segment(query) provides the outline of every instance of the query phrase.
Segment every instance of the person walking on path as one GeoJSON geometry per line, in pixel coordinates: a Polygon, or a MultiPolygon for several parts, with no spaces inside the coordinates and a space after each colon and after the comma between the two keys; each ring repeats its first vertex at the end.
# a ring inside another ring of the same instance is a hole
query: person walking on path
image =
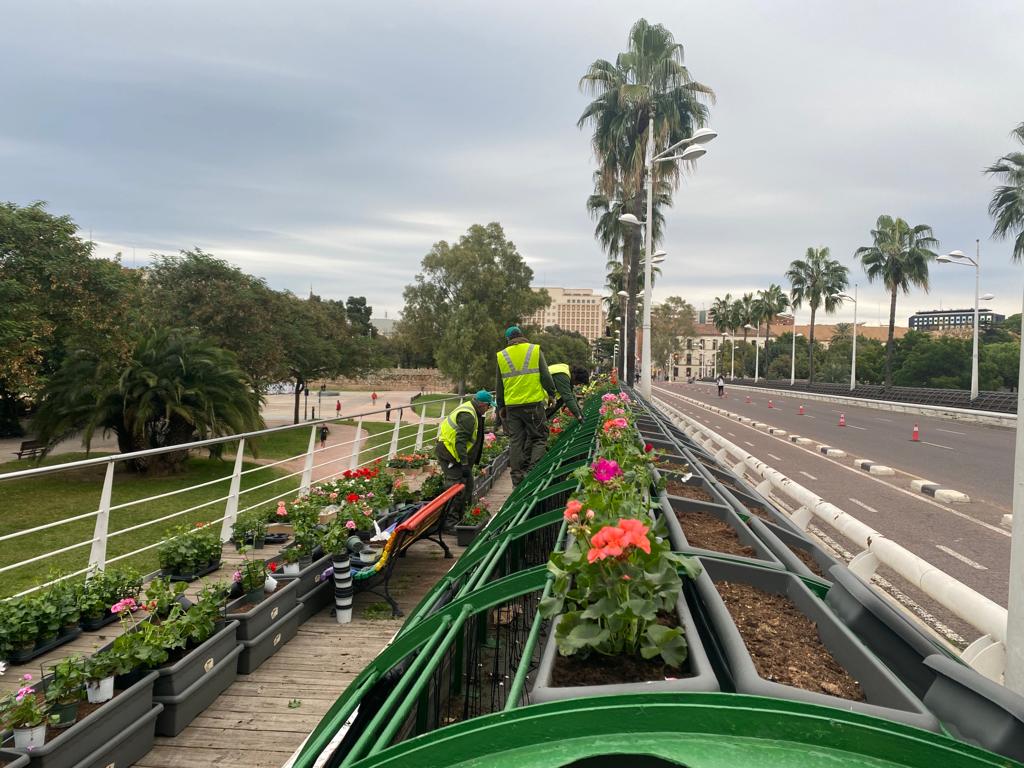
{"type": "Polygon", "coordinates": [[[496,397],[499,415],[510,436],[510,474],[514,487],[543,456],[546,450],[547,432],[545,405],[549,397],[554,398],[557,392],[541,348],[527,340],[518,326],[512,326],[506,330],[506,347],[497,353],[496,397]]]}
{"type": "Polygon", "coordinates": [[[322,449],[326,448],[326,442],[330,431],[326,423],[321,424],[319,431],[320,444],[320,448],[322,449]]]}
{"type": "Polygon", "coordinates": [[[386,421],[390,422],[391,410],[391,405],[389,401],[385,403],[386,413],[386,421]]]}
{"type": "Polygon", "coordinates": [[[372,404],[375,407],[378,396],[377,394],[374,390],[371,394],[371,398],[372,404]]]}
{"type": "Polygon", "coordinates": [[[336,418],[340,418],[341,404],[340,399],[338,399],[336,403],[336,418]]]}
{"type": "Polygon", "coordinates": [[[577,367],[570,368],[569,364],[558,363],[547,366],[558,394],[555,404],[548,409],[547,415],[549,419],[563,407],[567,407],[576,419],[582,420],[583,416],[573,389],[574,385],[586,385],[589,381],[589,374],[586,369],[577,367]]]}
{"type": "Polygon", "coordinates": [[[435,454],[443,473],[445,490],[460,482],[465,486],[460,498],[449,506],[446,524],[453,525],[461,519],[467,505],[473,500],[473,466],[481,462],[484,428],[484,417],[492,405],[492,395],[485,390],[479,390],[474,397],[458,406],[443,420],[435,448],[435,454]]]}
{"type": "Polygon", "coordinates": [[[718,391],[718,395],[720,398],[724,396],[725,381],[723,375],[719,374],[716,380],[718,391]]]}

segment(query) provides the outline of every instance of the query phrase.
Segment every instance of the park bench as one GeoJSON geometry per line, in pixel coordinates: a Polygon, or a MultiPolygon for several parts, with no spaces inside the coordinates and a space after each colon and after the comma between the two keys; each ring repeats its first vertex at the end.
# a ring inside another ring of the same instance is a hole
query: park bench
{"type": "Polygon", "coordinates": [[[35,440],[21,441],[19,450],[14,452],[18,459],[20,459],[24,456],[34,457],[43,452],[46,446],[43,442],[35,440]]]}
{"type": "Polygon", "coordinates": [[[352,569],[353,583],[357,591],[365,591],[374,593],[386,600],[391,607],[393,617],[399,617],[404,615],[389,591],[389,583],[398,560],[404,557],[409,547],[418,540],[427,540],[435,542],[443,549],[445,558],[450,560],[453,556],[442,537],[442,531],[448,506],[455,501],[463,489],[463,484],[456,484],[394,526],[380,555],[374,563],[365,567],[352,569]]]}

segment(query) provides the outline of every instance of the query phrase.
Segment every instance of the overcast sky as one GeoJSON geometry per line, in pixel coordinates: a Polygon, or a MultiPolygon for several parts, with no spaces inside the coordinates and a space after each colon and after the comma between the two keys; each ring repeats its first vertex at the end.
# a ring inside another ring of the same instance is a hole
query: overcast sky
{"type": "MultiPolygon", "coordinates": [[[[39,0],[5,4],[0,62],[0,200],[47,200],[53,212],[70,213],[106,256],[122,250],[126,263],[144,263],[150,254],[200,246],[267,280],[272,287],[336,298],[365,294],[379,316],[402,309],[401,293],[434,241],[455,240],[472,224],[498,220],[536,272],[535,284],[601,288],[605,269],[584,205],[593,165],[588,133],[575,126],[587,100],[577,83],[591,61],[622,51],[630,25],[640,16],[666,25],[683,44],[690,73],[718,93],[711,124],[720,134],[667,211],[666,262],[655,296],[682,295],[699,308],[726,291],[736,294],[780,282],[788,263],[812,245],[828,245],[860,284],[860,319],[887,321],[888,300],[851,259],[882,212],[933,226],[944,250],[982,248],[982,290],[998,294],[992,308],[1009,314],[1020,310],[1021,268],[1010,266],[1010,243],[991,241],[986,207],[993,186],[981,169],[1014,147],[1007,134],[1024,119],[1024,2],[1002,2],[767,2],[347,2],[184,0],[162,3],[39,0]]],[[[972,305],[973,273],[964,267],[934,265],[932,292],[899,299],[898,323],[916,309],[972,305]]]]}

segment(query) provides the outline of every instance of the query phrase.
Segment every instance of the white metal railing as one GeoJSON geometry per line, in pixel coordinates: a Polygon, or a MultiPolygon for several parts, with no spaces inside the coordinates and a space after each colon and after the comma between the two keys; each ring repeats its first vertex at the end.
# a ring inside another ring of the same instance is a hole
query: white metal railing
{"type": "MultiPolygon", "coordinates": [[[[1007,626],[1007,610],[996,603],[814,493],[686,414],[658,398],[652,398],[657,407],[684,430],[684,434],[699,442],[721,462],[736,461],[731,470],[741,476],[748,475],[753,478],[760,493],[777,492],[793,500],[797,507],[791,516],[792,521],[804,530],[813,519],[823,522],[857,545],[862,551],[849,562],[849,569],[868,583],[880,565],[885,565],[982,634],[962,652],[961,659],[992,680],[1001,682],[1005,670],[1007,626]]],[[[660,391],[706,409],[722,410],[666,390],[660,391]]]]}
{"type": "Polygon", "coordinates": [[[15,597],[31,593],[64,579],[103,569],[108,565],[159,547],[167,539],[163,538],[113,557],[107,555],[107,545],[111,539],[148,528],[222,503],[224,512],[208,522],[221,524],[221,540],[228,541],[238,514],[308,491],[315,471],[322,470],[320,480],[331,480],[346,471],[374,463],[380,456],[360,462],[360,458],[367,449],[362,430],[364,418],[390,412],[395,416],[389,442],[385,432],[376,434],[375,452],[387,444],[386,458],[391,459],[401,452],[423,449],[425,425],[430,418],[423,415],[434,403],[441,403],[437,431],[452,403],[464,400],[465,396],[455,395],[422,403],[381,408],[341,418],[324,418],[295,425],[287,425],[178,445],[30,468],[0,475],[0,493],[6,483],[101,466],[105,468],[98,509],[2,535],[0,542],[15,540],[89,518],[95,518],[93,536],[87,539],[1,566],[1,574],[91,545],[88,563],[86,567],[18,593],[15,597]],[[236,454],[231,473],[223,477],[115,505],[111,503],[116,464],[172,452],[188,451],[237,442],[236,454]],[[150,520],[109,531],[113,513],[181,494],[215,486],[228,482],[227,493],[150,520]],[[243,470],[246,442],[273,434],[304,428],[311,430],[306,452],[243,470]],[[351,445],[349,453],[316,463],[320,450],[317,435],[320,425],[356,419],[356,436],[351,440],[334,444],[322,450],[334,450],[351,445]],[[245,488],[241,487],[242,477],[278,466],[304,458],[303,468],[245,488]],[[245,496],[296,478],[297,482],[283,490],[279,487],[258,501],[245,496]],[[402,435],[402,428],[415,425],[415,435],[402,435]],[[406,409],[414,414],[408,422],[403,423],[406,409]],[[244,497],[247,505],[239,508],[244,497]]]}

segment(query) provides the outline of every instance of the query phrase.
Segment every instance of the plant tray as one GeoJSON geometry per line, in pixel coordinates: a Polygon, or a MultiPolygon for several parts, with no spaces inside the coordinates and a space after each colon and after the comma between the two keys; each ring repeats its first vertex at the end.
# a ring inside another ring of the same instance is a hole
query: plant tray
{"type": "Polygon", "coordinates": [[[238,674],[250,674],[291,639],[296,635],[298,629],[299,619],[303,609],[302,605],[298,603],[292,610],[276,623],[271,625],[258,636],[251,640],[246,640],[242,642],[243,649],[238,658],[238,674]]]}
{"type": "Polygon", "coordinates": [[[668,536],[674,550],[701,553],[706,553],[714,557],[725,557],[772,567],[782,569],[783,565],[758,537],[753,534],[731,507],[669,496],[664,493],[659,495],[660,510],[665,520],[668,536]],[[711,516],[728,525],[737,536],[739,544],[754,550],[753,556],[732,553],[695,547],[687,540],[682,526],[677,517],[677,512],[685,513],[692,510],[711,516]]]}
{"type": "Polygon", "coordinates": [[[298,622],[300,626],[318,614],[327,607],[334,605],[334,598],[333,579],[331,578],[323,581],[306,594],[300,595],[298,599],[301,609],[298,622]]]}
{"type": "MultiPolygon", "coordinates": [[[[322,575],[326,569],[331,568],[331,556],[328,554],[312,561],[310,565],[301,568],[298,575],[286,575],[282,573],[275,574],[275,578],[281,583],[286,584],[293,581],[298,582],[297,592],[299,595],[298,600],[302,601],[302,595],[309,593],[322,583],[322,575]]],[[[275,557],[274,561],[281,562],[281,557],[275,557]]],[[[329,575],[326,581],[330,581],[333,577],[329,575]]]]}
{"type": "Polygon", "coordinates": [[[161,575],[173,582],[191,582],[216,571],[220,568],[222,563],[218,560],[199,570],[193,573],[186,574],[170,573],[162,570],[161,575]]]}
{"type": "Polygon", "coordinates": [[[80,627],[85,631],[96,631],[109,624],[118,621],[119,616],[109,612],[99,619],[87,619],[83,618],[80,623],[80,627]]]}
{"type": "Polygon", "coordinates": [[[156,701],[163,697],[176,696],[208,676],[211,670],[231,652],[237,645],[236,635],[238,627],[238,621],[231,621],[198,646],[172,665],[156,669],[159,676],[154,685],[154,696],[156,701]]]}
{"type": "Polygon", "coordinates": [[[81,627],[76,627],[66,633],[57,637],[41,646],[36,647],[30,651],[24,652],[16,651],[11,653],[9,660],[12,664],[19,665],[23,664],[77,638],[82,632],[81,627]]]}
{"type": "Polygon", "coordinates": [[[273,594],[264,597],[262,601],[246,612],[239,612],[232,609],[232,605],[240,605],[245,601],[245,597],[240,598],[227,606],[227,619],[231,621],[235,620],[239,621],[238,634],[238,639],[244,641],[251,640],[262,634],[265,630],[294,608],[297,602],[298,582],[292,581],[288,583],[281,583],[273,594]]]}
{"type": "Polygon", "coordinates": [[[154,700],[164,708],[156,720],[156,735],[172,737],[177,735],[200,714],[204,711],[236,680],[238,672],[238,658],[243,650],[243,646],[238,644],[233,646],[220,660],[205,670],[204,676],[196,680],[188,687],[176,695],[168,696],[154,696],[154,700]]]}

